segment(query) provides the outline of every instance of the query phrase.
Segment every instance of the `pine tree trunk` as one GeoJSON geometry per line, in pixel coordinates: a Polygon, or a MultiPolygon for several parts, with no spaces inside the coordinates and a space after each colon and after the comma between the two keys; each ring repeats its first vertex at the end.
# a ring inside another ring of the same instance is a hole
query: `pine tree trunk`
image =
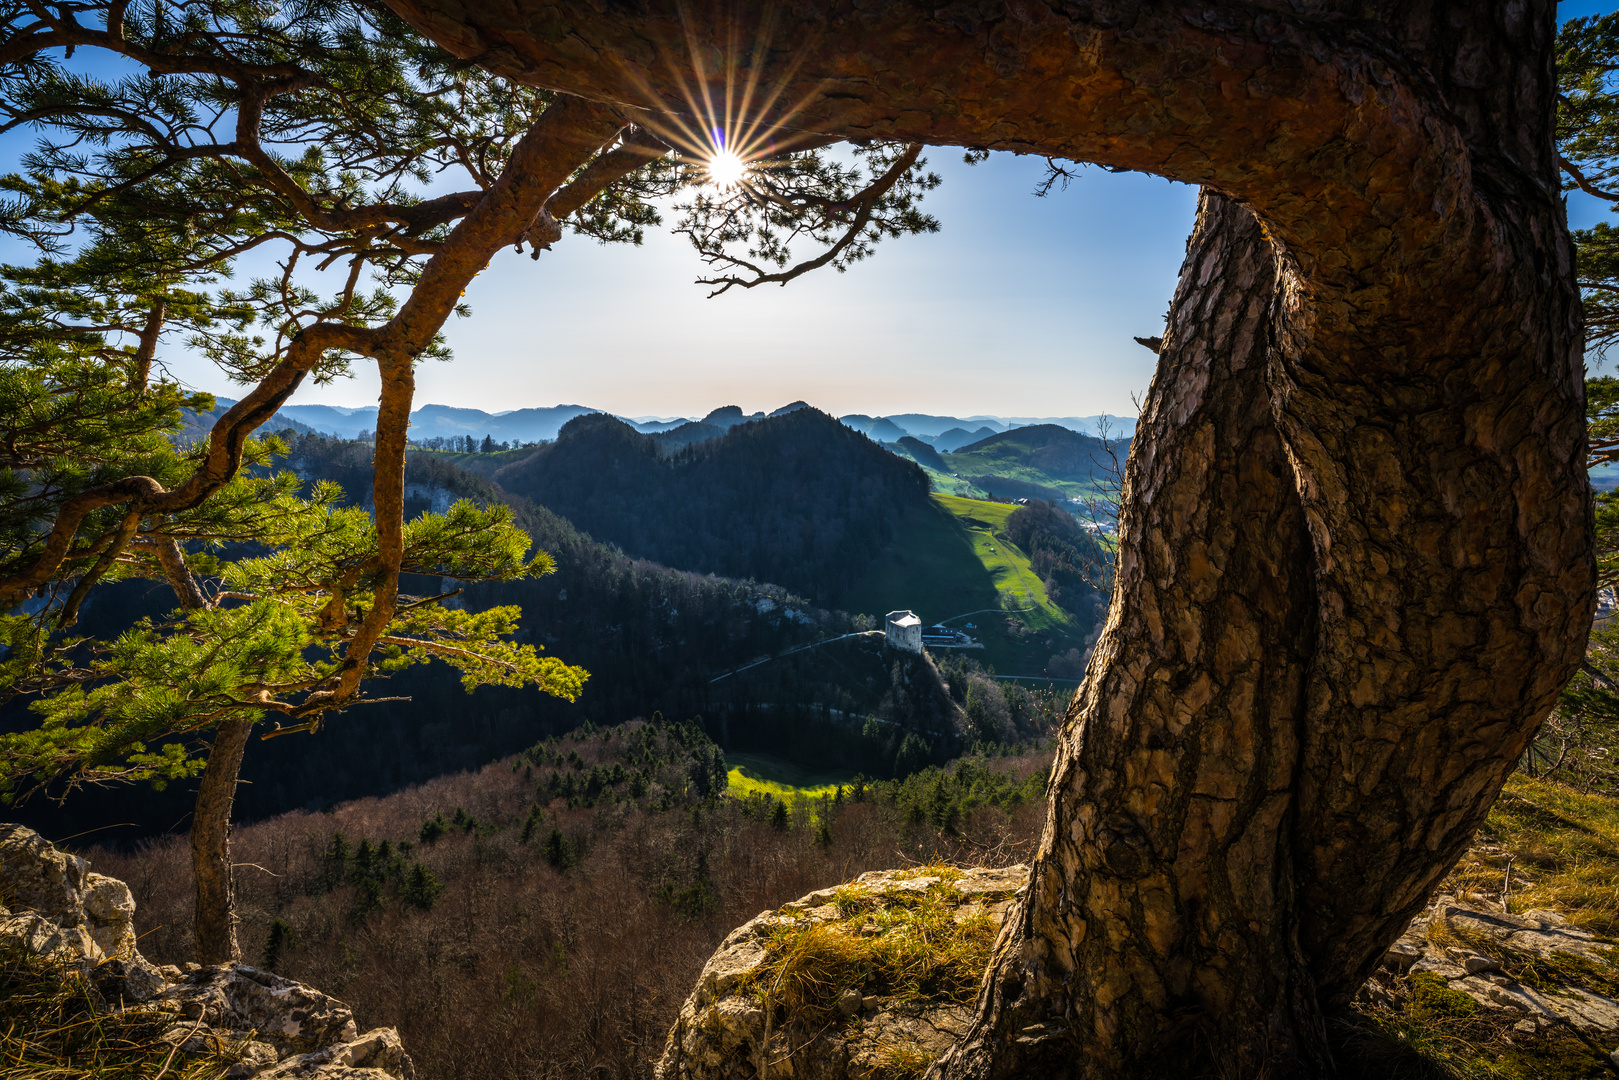
{"type": "Polygon", "coordinates": [[[1251,212],[1217,195],[1204,193],[1154,382],[1142,414],[1127,475],[1129,508],[1122,520],[1114,603],[1087,682],[1074,702],[1050,784],[1051,814],[1020,921],[999,943],[981,1018],[948,1063],[953,1074],[1117,1076],[1181,1072],[1190,1062],[1218,1057],[1237,1075],[1255,1075],[1276,1058],[1295,1059],[1314,1073],[1330,1061],[1307,960],[1299,946],[1292,860],[1293,802],[1317,597],[1304,511],[1272,412],[1266,376],[1276,310],[1277,256],[1251,212]]]}
{"type": "Polygon", "coordinates": [[[1114,600],[1085,682],[1071,705],[1051,781],[1049,816],[1027,895],[1001,936],[971,1032],[936,1068],[940,1076],[1319,1076],[1332,1072],[1323,1017],[1345,1003],[1458,857],[1581,656],[1595,601],[1589,494],[1584,474],[1581,334],[1553,140],[1555,4],[1258,2],[1108,0],[1057,5],[799,4],[758,17],[670,1],[561,7],[531,0],[475,10],[443,0],[389,0],[392,7],[451,49],[525,81],[659,110],[721,97],[726,76],[792,106],[791,126],[825,134],[1000,147],[1156,172],[1207,187],[1127,470],[1114,600]]]}
{"type": "MultiPolygon", "coordinates": [[[[235,926],[233,866],[230,852],[229,837],[234,794],[253,721],[232,716],[218,723],[195,801],[190,836],[194,882],[194,939],[197,961],[205,966],[226,963],[240,958],[235,926]]],[[[183,609],[197,612],[207,607],[207,600],[177,541],[162,535],[147,541],[154,547],[166,578],[183,609]]]]}
{"type": "Polygon", "coordinates": [[[248,719],[229,718],[218,723],[207,763],[198,788],[190,837],[196,890],[194,935],[197,962],[204,965],[222,964],[239,959],[241,954],[236,934],[233,869],[230,851],[230,822],[235,789],[252,724],[248,719]]]}

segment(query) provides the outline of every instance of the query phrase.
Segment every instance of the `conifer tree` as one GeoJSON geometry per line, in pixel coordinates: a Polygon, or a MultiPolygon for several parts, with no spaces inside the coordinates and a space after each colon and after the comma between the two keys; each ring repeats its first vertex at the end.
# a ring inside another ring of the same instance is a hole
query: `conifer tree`
{"type": "MultiPolygon", "coordinates": [[[[0,123],[40,130],[39,148],[1,182],[0,229],[40,250],[35,265],[0,267],[0,695],[36,695],[39,726],[0,739],[0,791],[13,798],[45,785],[201,776],[192,834],[199,961],[236,957],[228,834],[235,780],[254,724],[267,736],[316,731],[330,714],[366,700],[366,680],[435,658],[460,669],[465,685],[526,685],[571,699],[586,673],[511,640],[519,612],[507,606],[476,614],[398,591],[401,573],[468,581],[525,577],[552,569],[501,509],[462,505],[406,523],[403,516],[404,458],[416,363],[447,357],[440,331],[472,279],[507,244],[537,255],[569,231],[605,242],[635,242],[658,217],[648,198],[707,185],[707,146],[638,129],[618,108],[559,97],[462,64],[379,7],[313,0],[268,7],[218,0],[182,7],[143,0],[44,7],[6,4],[0,34],[0,123]],[[327,381],[374,362],[382,380],[370,513],[339,507],[339,491],[273,470],[276,443],[252,435],[305,380],[327,381]],[[178,600],[172,616],[137,626],[112,643],[72,637],[77,612],[95,586],[131,576],[166,581],[178,600]],[[184,343],[246,389],[200,441],[179,440],[182,410],[212,407],[164,373],[163,350],[184,343]],[[230,277],[244,255],[274,252],[278,271],[238,285],[230,277]],[[460,190],[425,189],[453,175],[460,190]]],[[[688,232],[705,256],[731,266],[730,246],[799,220],[837,249],[816,264],[846,265],[883,236],[932,227],[912,204],[933,182],[915,153],[873,143],[858,152],[881,167],[864,171],[825,159],[818,144],[779,147],[777,175],[717,199],[693,199],[688,232]]]]}
{"type": "Polygon", "coordinates": [[[1596,583],[1586,468],[1580,298],[1558,180],[1555,3],[1118,0],[1056,4],[885,4],[693,5],[677,0],[575,5],[523,0],[479,8],[446,0],[387,0],[438,41],[497,70],[600,101],[632,102],[675,123],[722,99],[739,127],[1014,150],[1163,175],[1205,189],[1125,471],[1112,608],[1056,752],[1046,827],[1025,892],[1005,924],[966,1034],[931,1070],[939,1078],[1333,1075],[1327,1016],[1346,1005],[1458,858],[1584,654],[1596,583]]]}

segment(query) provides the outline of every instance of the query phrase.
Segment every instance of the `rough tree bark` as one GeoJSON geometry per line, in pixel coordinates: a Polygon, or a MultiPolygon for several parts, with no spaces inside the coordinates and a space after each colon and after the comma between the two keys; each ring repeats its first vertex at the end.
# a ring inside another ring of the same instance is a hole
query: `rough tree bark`
{"type": "MultiPolygon", "coordinates": [[[[198,964],[207,965],[225,964],[240,958],[234,904],[234,866],[230,852],[230,823],[235,791],[253,720],[241,717],[229,717],[217,723],[194,804],[190,841],[194,883],[194,944],[198,964]]],[[[178,543],[170,537],[152,537],[145,542],[152,546],[181,608],[189,612],[207,608],[207,599],[178,543]]]]}
{"type": "Polygon", "coordinates": [[[475,10],[451,0],[388,0],[397,11],[452,50],[512,77],[647,111],[669,136],[710,125],[1003,148],[1150,171],[1207,186],[1146,409],[1127,466],[1117,584],[1106,628],[1067,719],[1031,889],[998,945],[971,1033],[935,1068],[945,1076],[1325,1075],[1332,1069],[1322,1017],[1345,1002],[1457,857],[1582,654],[1595,596],[1584,463],[1581,333],[1553,146],[1552,0],[1489,5],[1453,0],[1023,3],[712,6],[664,0],[584,6],[526,0],[475,10]],[[700,101],[729,102],[718,118],[680,115],[700,101]]]}
{"type": "Polygon", "coordinates": [[[244,718],[228,718],[216,726],[204,772],[201,777],[194,807],[190,838],[195,885],[194,938],[197,962],[205,966],[227,963],[241,958],[234,905],[234,866],[230,852],[230,824],[235,790],[253,722],[244,718]]]}
{"type": "Polygon", "coordinates": [[[1132,511],[1122,524],[1115,599],[1089,679],[1077,697],[1052,783],[1051,816],[1019,930],[999,942],[993,985],[977,1027],[955,1054],[962,1071],[1048,1070],[1077,1057],[1114,1076],[1159,1056],[1184,1069],[1190,1044],[1218,1044],[1217,1055],[1242,1076],[1280,1049],[1318,1069],[1329,1059],[1307,964],[1296,937],[1289,845],[1307,667],[1315,645],[1315,585],[1304,511],[1272,412],[1267,376],[1278,271],[1276,254],[1251,213],[1218,195],[1204,194],[1165,338],[1159,370],[1142,414],[1127,475],[1132,511]]]}

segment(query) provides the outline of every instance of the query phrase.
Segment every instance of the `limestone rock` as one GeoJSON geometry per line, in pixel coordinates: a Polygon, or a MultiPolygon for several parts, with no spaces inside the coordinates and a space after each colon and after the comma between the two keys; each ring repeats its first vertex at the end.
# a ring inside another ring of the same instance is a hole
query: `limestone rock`
{"type": "Polygon", "coordinates": [[[88,873],[81,895],[87,925],[92,941],[103,958],[125,957],[137,954],[133,920],[136,905],[129,888],[121,881],[95,873],[88,873]]]}
{"type": "Polygon", "coordinates": [[[44,947],[35,951],[69,952],[91,963],[135,954],[133,923],[134,901],[124,883],[90,872],[84,859],[59,851],[32,830],[16,824],[0,823],[0,897],[11,916],[0,923],[0,932],[39,940],[44,947]],[[54,933],[42,936],[38,924],[20,924],[15,921],[29,913],[54,925],[54,933]]]}
{"type": "Polygon", "coordinates": [[[272,1045],[282,1056],[307,1054],[354,1039],[356,1030],[351,1011],[346,1005],[300,983],[241,964],[200,969],[183,977],[164,992],[163,999],[189,1020],[200,1020],[209,1028],[227,1032],[256,1033],[254,1037],[272,1045]]]}
{"type": "MultiPolygon", "coordinates": [[[[705,966],[671,1033],[655,1074],[659,1080],[754,1080],[762,1074],[769,1080],[847,1080],[889,1071],[898,1060],[915,1064],[936,1058],[967,1029],[972,1009],[956,1001],[899,1002],[874,993],[870,987],[845,987],[834,1001],[834,1022],[811,1024],[776,1005],[766,1017],[767,994],[755,979],[769,962],[768,941],[779,927],[809,928],[843,919],[836,889],[822,889],[753,919],[729,934],[705,966]]],[[[983,915],[998,929],[1029,875],[1027,866],[999,869],[974,869],[947,875],[892,871],[866,873],[846,888],[872,911],[864,927],[844,921],[845,931],[863,938],[879,934],[875,912],[931,893],[954,906],[957,922],[983,915]]]]}
{"type": "Polygon", "coordinates": [[[1610,947],[1554,912],[1536,910],[1517,915],[1465,904],[1443,895],[1413,921],[1405,934],[1385,953],[1384,967],[1398,974],[1432,973],[1446,980],[1447,987],[1467,993],[1486,1008],[1526,1014],[1520,1025],[1568,1024],[1588,1035],[1611,1037],[1619,1034],[1619,1002],[1578,983],[1577,974],[1568,985],[1554,986],[1551,991],[1522,984],[1512,977],[1518,961],[1539,960],[1554,972],[1560,960],[1572,973],[1593,964],[1619,969],[1607,951],[1610,947]],[[1433,935],[1445,940],[1462,939],[1480,943],[1477,949],[1448,950],[1433,943],[1430,932],[1445,927],[1452,933],[1433,935]]]}
{"type": "Polygon", "coordinates": [[[414,1080],[414,1068],[394,1028],[378,1028],[363,1035],[307,1053],[284,1058],[271,1068],[255,1074],[255,1080],[385,1080],[390,1077],[396,1080],[414,1080]]]}
{"type": "Polygon", "coordinates": [[[110,1005],[151,1001],[164,993],[168,984],[161,970],[143,961],[137,952],[132,951],[133,956],[105,961],[92,969],[90,973],[94,987],[110,1005]]]}
{"type": "Polygon", "coordinates": [[[132,926],[136,904],[125,883],[90,871],[84,859],[61,852],[29,829],[0,822],[0,930],[0,936],[21,939],[30,951],[81,969],[110,1009],[154,1009],[171,1014],[175,1020],[160,1038],[187,1052],[209,1051],[234,1056],[225,1080],[414,1080],[414,1068],[395,1029],[382,1027],[358,1036],[351,1010],[343,1003],[295,981],[242,964],[203,968],[196,964],[156,967],[140,956],[132,926]]]}

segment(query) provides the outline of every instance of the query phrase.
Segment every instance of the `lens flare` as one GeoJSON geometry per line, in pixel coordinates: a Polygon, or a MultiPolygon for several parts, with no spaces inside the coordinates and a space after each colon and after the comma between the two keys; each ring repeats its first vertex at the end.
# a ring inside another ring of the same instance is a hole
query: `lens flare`
{"type": "Polygon", "coordinates": [[[736,186],[747,172],[748,165],[739,155],[728,149],[722,149],[714,153],[707,163],[707,170],[710,181],[713,186],[724,189],[736,186]]]}

